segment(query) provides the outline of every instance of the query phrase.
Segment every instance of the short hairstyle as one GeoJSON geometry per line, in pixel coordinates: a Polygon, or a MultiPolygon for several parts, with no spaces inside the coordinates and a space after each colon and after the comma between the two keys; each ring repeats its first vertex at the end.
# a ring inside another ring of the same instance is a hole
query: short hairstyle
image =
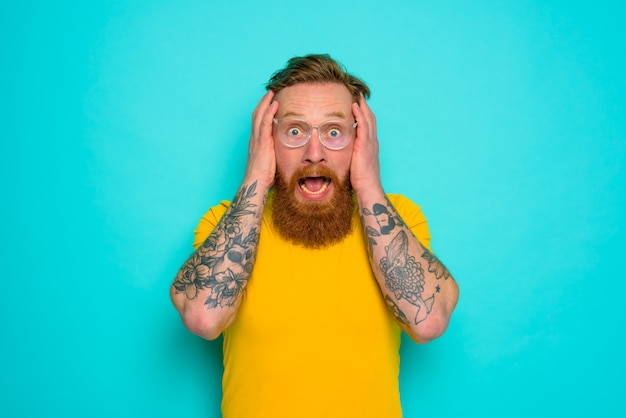
{"type": "Polygon", "coordinates": [[[297,56],[289,59],[286,66],[282,69],[275,72],[267,83],[266,88],[277,94],[284,88],[302,83],[339,83],[344,85],[350,93],[354,102],[359,102],[361,94],[367,99],[370,97],[370,89],[362,80],[348,73],[345,69],[345,67],[336,61],[327,54],[312,54],[304,56],[297,56]]]}

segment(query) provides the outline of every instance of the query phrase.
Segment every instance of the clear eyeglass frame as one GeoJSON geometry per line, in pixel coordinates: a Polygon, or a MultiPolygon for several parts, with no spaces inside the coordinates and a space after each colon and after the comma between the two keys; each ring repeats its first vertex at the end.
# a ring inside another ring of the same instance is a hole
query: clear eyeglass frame
{"type": "Polygon", "coordinates": [[[324,133],[327,131],[323,128],[330,126],[334,126],[345,123],[344,122],[332,121],[325,122],[321,124],[312,126],[311,124],[303,120],[297,119],[282,119],[274,118],[273,121],[278,130],[278,137],[282,144],[289,148],[300,148],[308,143],[312,135],[313,129],[318,129],[318,137],[322,146],[330,150],[337,151],[347,147],[354,136],[354,130],[357,126],[357,122],[349,123],[346,124],[350,131],[346,133],[345,138],[339,145],[332,145],[327,141],[334,138],[325,138],[324,133]],[[293,124],[298,124],[302,127],[309,127],[306,131],[306,135],[301,138],[296,142],[286,140],[285,135],[280,128],[281,122],[289,122],[293,124]]]}

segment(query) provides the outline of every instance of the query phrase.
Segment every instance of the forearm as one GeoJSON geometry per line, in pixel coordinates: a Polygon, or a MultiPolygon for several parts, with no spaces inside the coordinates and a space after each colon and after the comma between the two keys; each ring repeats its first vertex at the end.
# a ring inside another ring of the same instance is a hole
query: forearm
{"type": "Polygon", "coordinates": [[[185,325],[191,332],[208,339],[215,339],[231,323],[234,318],[250,276],[256,257],[261,221],[267,190],[257,189],[257,181],[244,182],[232,203],[213,231],[205,241],[189,258],[180,269],[171,287],[171,298],[185,325]]]}
{"type": "Polygon", "coordinates": [[[458,299],[458,287],[448,271],[432,253],[417,240],[385,195],[381,188],[356,195],[364,230],[369,243],[368,248],[371,266],[389,308],[399,325],[417,342],[427,342],[441,335],[447,327],[449,319],[458,299]]]}

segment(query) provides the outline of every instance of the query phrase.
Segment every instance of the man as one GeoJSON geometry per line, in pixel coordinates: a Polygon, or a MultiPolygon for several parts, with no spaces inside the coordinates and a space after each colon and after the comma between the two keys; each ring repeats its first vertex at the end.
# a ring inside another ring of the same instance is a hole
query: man
{"type": "Polygon", "coordinates": [[[222,412],[224,417],[401,417],[398,385],[400,336],[403,329],[417,343],[425,343],[444,333],[458,298],[458,288],[448,271],[428,248],[430,238],[425,219],[419,208],[402,195],[386,195],[381,185],[376,120],[366,101],[371,91],[361,80],[349,74],[327,54],[291,58],[285,68],[275,73],[267,85],[268,91],[253,112],[248,161],[243,182],[233,201],[214,206],[202,219],[196,231],[195,252],[181,268],[171,288],[171,297],[188,330],[207,339],[214,339],[224,332],[224,366],[222,412]]]}

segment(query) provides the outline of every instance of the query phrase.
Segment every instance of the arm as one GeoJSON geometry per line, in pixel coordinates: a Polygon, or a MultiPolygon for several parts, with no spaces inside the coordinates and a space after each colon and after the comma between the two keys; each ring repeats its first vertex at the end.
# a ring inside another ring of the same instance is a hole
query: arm
{"type": "Polygon", "coordinates": [[[272,100],[273,94],[270,90],[259,103],[253,114],[252,134],[250,140],[248,161],[245,178],[231,205],[208,238],[189,258],[180,269],[170,289],[170,296],[186,327],[193,333],[207,339],[215,339],[234,319],[254,265],[256,256],[262,215],[268,190],[273,183],[275,170],[275,160],[272,133],[272,119],[278,107],[278,103],[272,100]]]}
{"type": "Polygon", "coordinates": [[[362,97],[359,105],[353,103],[353,111],[358,125],[351,165],[351,182],[355,191],[364,230],[369,243],[368,250],[372,269],[389,308],[398,323],[416,342],[425,343],[442,335],[446,328],[458,298],[458,286],[448,271],[434,255],[418,241],[386,197],[381,185],[375,117],[362,97]]]}

